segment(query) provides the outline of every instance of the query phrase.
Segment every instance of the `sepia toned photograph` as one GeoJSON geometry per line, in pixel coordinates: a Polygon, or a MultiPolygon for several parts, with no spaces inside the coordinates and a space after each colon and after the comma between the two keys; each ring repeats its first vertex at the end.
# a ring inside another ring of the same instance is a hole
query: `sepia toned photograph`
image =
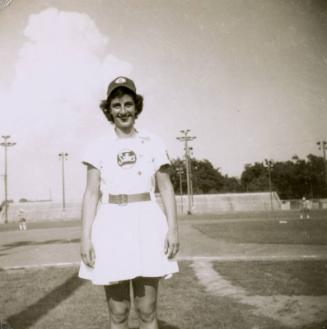
{"type": "Polygon", "coordinates": [[[279,329],[327,329],[327,0],[0,0],[0,329],[279,329]]]}

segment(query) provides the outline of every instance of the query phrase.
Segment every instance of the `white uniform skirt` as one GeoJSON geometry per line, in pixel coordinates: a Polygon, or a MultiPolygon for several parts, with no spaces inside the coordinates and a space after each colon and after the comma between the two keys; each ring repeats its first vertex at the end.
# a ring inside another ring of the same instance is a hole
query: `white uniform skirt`
{"type": "Polygon", "coordinates": [[[156,201],[133,202],[126,205],[121,205],[105,203],[99,205],[96,216],[92,228],[92,241],[95,252],[95,264],[94,268],[90,268],[81,261],[79,273],[79,277],[90,280],[95,284],[100,285],[107,285],[114,284],[120,281],[132,279],[138,277],[170,277],[172,273],[178,272],[178,266],[176,260],[169,260],[164,252],[164,243],[168,227],[166,217],[156,201]]]}

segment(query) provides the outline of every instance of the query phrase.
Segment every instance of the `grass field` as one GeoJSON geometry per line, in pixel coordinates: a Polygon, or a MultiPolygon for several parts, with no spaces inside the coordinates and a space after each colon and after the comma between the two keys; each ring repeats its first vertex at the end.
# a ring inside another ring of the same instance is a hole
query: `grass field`
{"type": "MultiPolygon", "coordinates": [[[[67,268],[49,268],[36,270],[21,270],[0,272],[0,302],[2,306],[1,317],[7,319],[12,328],[17,329],[33,328],[37,329],[78,328],[84,329],[107,328],[108,318],[104,293],[101,287],[95,287],[84,281],[77,278],[77,267],[67,268]]],[[[259,328],[266,329],[285,329],[289,327],[267,317],[253,314],[252,307],[229,297],[216,296],[207,293],[204,287],[200,285],[192,270],[190,262],[181,262],[181,273],[168,280],[161,281],[159,304],[160,329],[188,329],[203,328],[214,329],[218,328],[247,329],[259,328]]],[[[327,289],[326,280],[314,282],[312,281],[322,279],[326,270],[327,262],[317,262],[293,263],[262,263],[258,264],[246,263],[239,264],[231,263],[214,263],[214,268],[217,268],[222,275],[230,278],[232,282],[248,290],[251,295],[289,295],[325,293],[327,289]],[[312,278],[306,275],[302,275],[299,269],[315,267],[316,276],[312,278]],[[273,283],[267,279],[267,273],[274,278],[273,283]],[[261,290],[258,286],[258,281],[263,283],[261,290]],[[288,282],[293,282],[291,288],[288,282]]],[[[304,327],[292,327],[297,329],[304,328],[321,329],[327,326],[327,322],[321,322],[304,327]]]]}
{"type": "Polygon", "coordinates": [[[252,261],[234,263],[236,262],[214,263],[214,269],[236,286],[240,286],[247,290],[252,295],[270,296],[279,295],[285,295],[292,296],[296,295],[315,296],[322,296],[327,295],[327,261],[303,261],[277,262],[279,261],[271,262],[257,262],[252,261]]]}
{"type": "MultiPolygon", "coordinates": [[[[273,211],[254,211],[232,212],[209,214],[204,214],[180,215],[179,218],[181,220],[185,220],[189,219],[194,220],[201,220],[203,219],[208,220],[212,219],[217,220],[222,220],[231,219],[233,220],[238,219],[242,220],[247,219],[262,219],[260,220],[269,219],[279,219],[283,220],[284,219],[288,220],[295,219],[299,219],[300,214],[299,210],[275,210],[273,211]]],[[[310,211],[311,219],[327,219],[327,209],[314,209],[310,211]]]]}
{"type": "MultiPolygon", "coordinates": [[[[283,211],[277,210],[273,212],[269,211],[253,212],[255,211],[243,212],[233,212],[214,214],[195,214],[189,215],[183,214],[178,216],[179,221],[184,222],[182,221],[189,220],[193,221],[210,220],[232,220],[230,221],[239,220],[256,220],[254,219],[263,220],[290,220],[299,219],[299,211],[295,210],[283,211]]],[[[36,222],[32,220],[28,222],[28,229],[37,229],[48,228],[65,227],[78,226],[81,224],[78,218],[71,220],[42,221],[36,222]]],[[[327,209],[318,209],[311,211],[311,218],[314,220],[320,219],[321,220],[327,220],[327,209]]],[[[0,231],[13,231],[18,229],[18,223],[10,222],[6,224],[2,223],[0,225],[0,231]]]]}
{"type": "Polygon", "coordinates": [[[226,222],[211,224],[195,224],[192,226],[212,238],[235,243],[248,243],[271,244],[302,244],[323,245],[327,245],[327,220],[322,219],[308,220],[302,220],[294,219],[289,221],[269,220],[253,220],[250,222],[241,221],[233,222],[226,222]]]}
{"type": "MultiPolygon", "coordinates": [[[[327,329],[327,260],[257,261],[197,261],[180,261],[180,273],[169,280],[162,280],[160,288],[158,314],[160,321],[160,329],[277,329],[327,329]]],[[[77,267],[73,265],[65,267],[51,267],[0,271],[0,322],[6,319],[13,329],[33,328],[38,329],[76,328],[83,329],[108,328],[108,313],[103,288],[95,286],[77,277],[77,267]]],[[[193,215],[180,218],[181,230],[185,226],[196,228],[195,232],[200,231],[204,240],[208,237],[234,245],[248,243],[253,244],[259,249],[264,244],[275,244],[286,249],[290,246],[297,248],[297,244],[322,249],[327,243],[327,223],[324,212],[315,213],[312,220],[298,220],[298,213],[289,212],[287,217],[283,211],[283,217],[269,217],[271,213],[242,214],[232,217],[225,215],[193,215]]],[[[17,232],[16,224],[0,224],[0,233],[4,236],[18,236],[17,241],[2,243],[0,251],[7,248],[14,257],[25,250],[43,248],[48,253],[65,250],[70,246],[78,246],[79,239],[77,235],[73,240],[67,238],[69,230],[57,230],[56,228],[73,227],[72,232],[78,232],[75,228],[81,224],[78,220],[59,222],[29,223],[29,232],[17,232]],[[62,245],[65,249],[56,249],[62,245]]]]}
{"type": "MultiPolygon", "coordinates": [[[[81,222],[77,219],[75,220],[67,220],[57,221],[59,220],[54,221],[34,222],[28,222],[27,225],[28,229],[40,229],[47,228],[68,227],[77,226],[81,225],[81,222]]],[[[18,225],[19,224],[10,222],[11,223],[3,224],[5,223],[0,224],[0,232],[13,231],[19,230],[18,229],[18,225]]]]}

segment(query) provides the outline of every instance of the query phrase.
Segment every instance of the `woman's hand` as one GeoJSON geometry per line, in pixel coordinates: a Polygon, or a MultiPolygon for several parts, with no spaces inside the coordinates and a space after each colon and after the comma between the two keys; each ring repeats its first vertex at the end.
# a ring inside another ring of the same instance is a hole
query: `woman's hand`
{"type": "Polygon", "coordinates": [[[87,238],[88,239],[82,239],[81,244],[80,252],[82,260],[84,263],[86,265],[92,268],[94,267],[95,263],[95,252],[92,244],[91,239],[87,238]]]}
{"type": "Polygon", "coordinates": [[[176,229],[168,229],[168,230],[165,241],[164,249],[165,253],[169,259],[173,258],[178,253],[179,249],[179,245],[178,230],[176,229]]]}
{"type": "Polygon", "coordinates": [[[167,220],[168,224],[168,231],[165,239],[164,246],[164,251],[168,258],[169,259],[173,258],[179,250],[178,225],[177,227],[177,214],[175,197],[173,187],[170,179],[169,172],[169,165],[168,167],[164,165],[160,167],[156,174],[157,185],[160,192],[166,213],[167,220]]]}
{"type": "Polygon", "coordinates": [[[91,237],[92,227],[94,219],[96,215],[97,205],[99,201],[100,179],[100,171],[96,168],[89,164],[87,166],[87,183],[83,198],[82,213],[82,229],[80,249],[81,258],[85,265],[93,268],[95,264],[95,252],[92,244],[91,237]]]}

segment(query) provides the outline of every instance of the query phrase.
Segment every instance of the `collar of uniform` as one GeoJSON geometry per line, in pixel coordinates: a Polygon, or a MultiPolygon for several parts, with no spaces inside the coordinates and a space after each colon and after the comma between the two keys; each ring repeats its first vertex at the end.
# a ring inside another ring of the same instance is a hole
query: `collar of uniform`
{"type": "MultiPolygon", "coordinates": [[[[136,134],[136,136],[135,137],[140,140],[150,140],[150,134],[145,131],[144,130],[135,128],[136,134]]],[[[110,131],[109,135],[112,139],[116,141],[120,139],[119,138],[115,131],[114,126],[110,131]]]]}
{"type": "Polygon", "coordinates": [[[137,138],[143,141],[149,141],[151,138],[151,134],[150,134],[147,132],[143,130],[138,130],[137,128],[136,132],[137,130],[137,138]]]}

